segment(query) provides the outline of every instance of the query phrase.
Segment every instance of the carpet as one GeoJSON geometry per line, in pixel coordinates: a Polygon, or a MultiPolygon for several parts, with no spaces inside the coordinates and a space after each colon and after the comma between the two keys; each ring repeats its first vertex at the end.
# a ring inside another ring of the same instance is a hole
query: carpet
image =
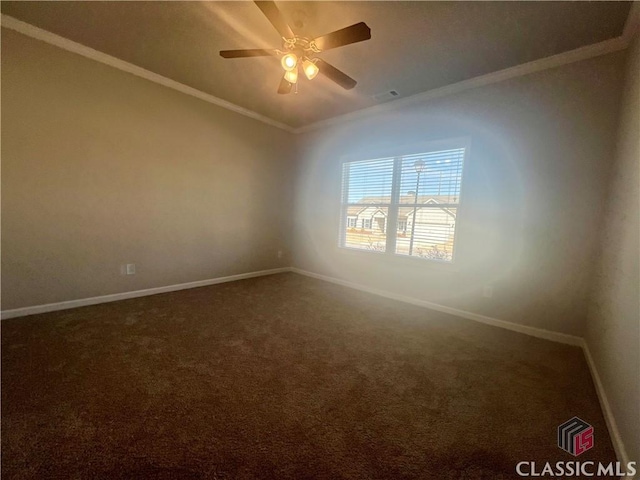
{"type": "Polygon", "coordinates": [[[515,466],[520,461],[615,461],[615,455],[582,350],[527,336],[289,273],[2,321],[2,477],[9,479],[446,479],[516,479],[515,466]],[[557,447],[556,428],[575,415],[594,426],[595,446],[577,459],[557,447]]]}

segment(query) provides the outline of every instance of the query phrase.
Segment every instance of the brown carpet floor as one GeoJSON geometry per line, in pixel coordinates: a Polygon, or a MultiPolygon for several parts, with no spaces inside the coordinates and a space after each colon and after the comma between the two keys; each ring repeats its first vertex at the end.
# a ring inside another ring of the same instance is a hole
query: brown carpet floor
{"type": "Polygon", "coordinates": [[[577,415],[595,427],[595,447],[577,459],[614,462],[614,452],[581,349],[533,338],[293,274],[282,274],[190,290],[2,321],[2,479],[139,479],[512,479],[517,461],[555,462],[577,460],[556,446],[556,426],[577,415]]]}

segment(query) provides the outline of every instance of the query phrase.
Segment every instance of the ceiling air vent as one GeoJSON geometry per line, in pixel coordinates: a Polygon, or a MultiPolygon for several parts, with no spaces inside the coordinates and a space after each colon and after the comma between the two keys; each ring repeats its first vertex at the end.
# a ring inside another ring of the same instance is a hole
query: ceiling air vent
{"type": "Polygon", "coordinates": [[[372,96],[373,99],[379,102],[390,100],[399,96],[399,93],[395,90],[391,90],[389,91],[380,93],[372,96]]]}

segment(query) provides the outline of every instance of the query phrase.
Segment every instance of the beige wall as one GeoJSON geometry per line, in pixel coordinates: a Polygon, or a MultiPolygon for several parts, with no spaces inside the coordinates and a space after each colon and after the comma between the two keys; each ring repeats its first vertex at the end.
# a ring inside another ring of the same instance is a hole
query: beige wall
{"type": "Polygon", "coordinates": [[[587,325],[586,339],[602,381],[630,460],[640,461],[640,259],[640,220],[640,37],[636,34],[636,39],[628,54],[617,147],[609,190],[609,196],[603,228],[604,233],[602,249],[597,258],[598,266],[587,325]]]}
{"type": "Polygon", "coordinates": [[[289,258],[277,259],[277,249],[288,250],[290,223],[290,142],[291,134],[5,29],[2,33],[2,310],[180,283],[289,265],[289,258]],[[133,276],[121,276],[120,264],[136,263],[138,273],[133,276]]]}
{"type": "Polygon", "coordinates": [[[297,136],[299,162],[297,166],[294,263],[296,267],[375,288],[531,326],[577,335],[583,335],[587,299],[600,225],[600,217],[614,144],[624,59],[624,53],[615,53],[439,99],[297,136]],[[337,247],[340,192],[340,164],[345,155],[375,158],[381,151],[416,142],[469,136],[471,147],[464,178],[458,234],[455,269],[441,268],[425,261],[361,252],[347,252],[337,247]],[[481,297],[484,284],[496,287],[492,299],[481,297]]]}
{"type": "Polygon", "coordinates": [[[617,145],[615,141],[625,53],[608,55],[296,137],[285,132],[4,29],[2,39],[2,310],[180,283],[294,264],[298,267],[377,288],[524,324],[577,335],[584,335],[591,278],[597,275],[585,333],[631,458],[640,458],[640,362],[639,263],[638,258],[640,51],[638,39],[628,57],[617,145]],[[450,269],[411,259],[347,252],[337,248],[341,161],[345,155],[371,156],[398,145],[463,136],[471,139],[458,232],[457,263],[450,269]],[[121,276],[120,265],[135,262],[137,275],[121,276]],[[481,298],[483,285],[495,286],[494,298],[481,298]],[[297,157],[295,205],[293,199],[293,157],[297,157]],[[294,214],[294,258],[288,258],[294,214]],[[610,199],[605,208],[608,178],[610,199]]]}

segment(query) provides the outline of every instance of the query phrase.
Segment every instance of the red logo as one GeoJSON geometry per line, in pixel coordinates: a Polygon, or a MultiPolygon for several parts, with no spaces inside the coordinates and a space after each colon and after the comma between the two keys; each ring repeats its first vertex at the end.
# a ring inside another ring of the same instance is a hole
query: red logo
{"type": "Polygon", "coordinates": [[[577,417],[574,417],[558,427],[558,447],[575,456],[579,455],[590,449],[594,446],[594,430],[592,426],[577,417]]]}

